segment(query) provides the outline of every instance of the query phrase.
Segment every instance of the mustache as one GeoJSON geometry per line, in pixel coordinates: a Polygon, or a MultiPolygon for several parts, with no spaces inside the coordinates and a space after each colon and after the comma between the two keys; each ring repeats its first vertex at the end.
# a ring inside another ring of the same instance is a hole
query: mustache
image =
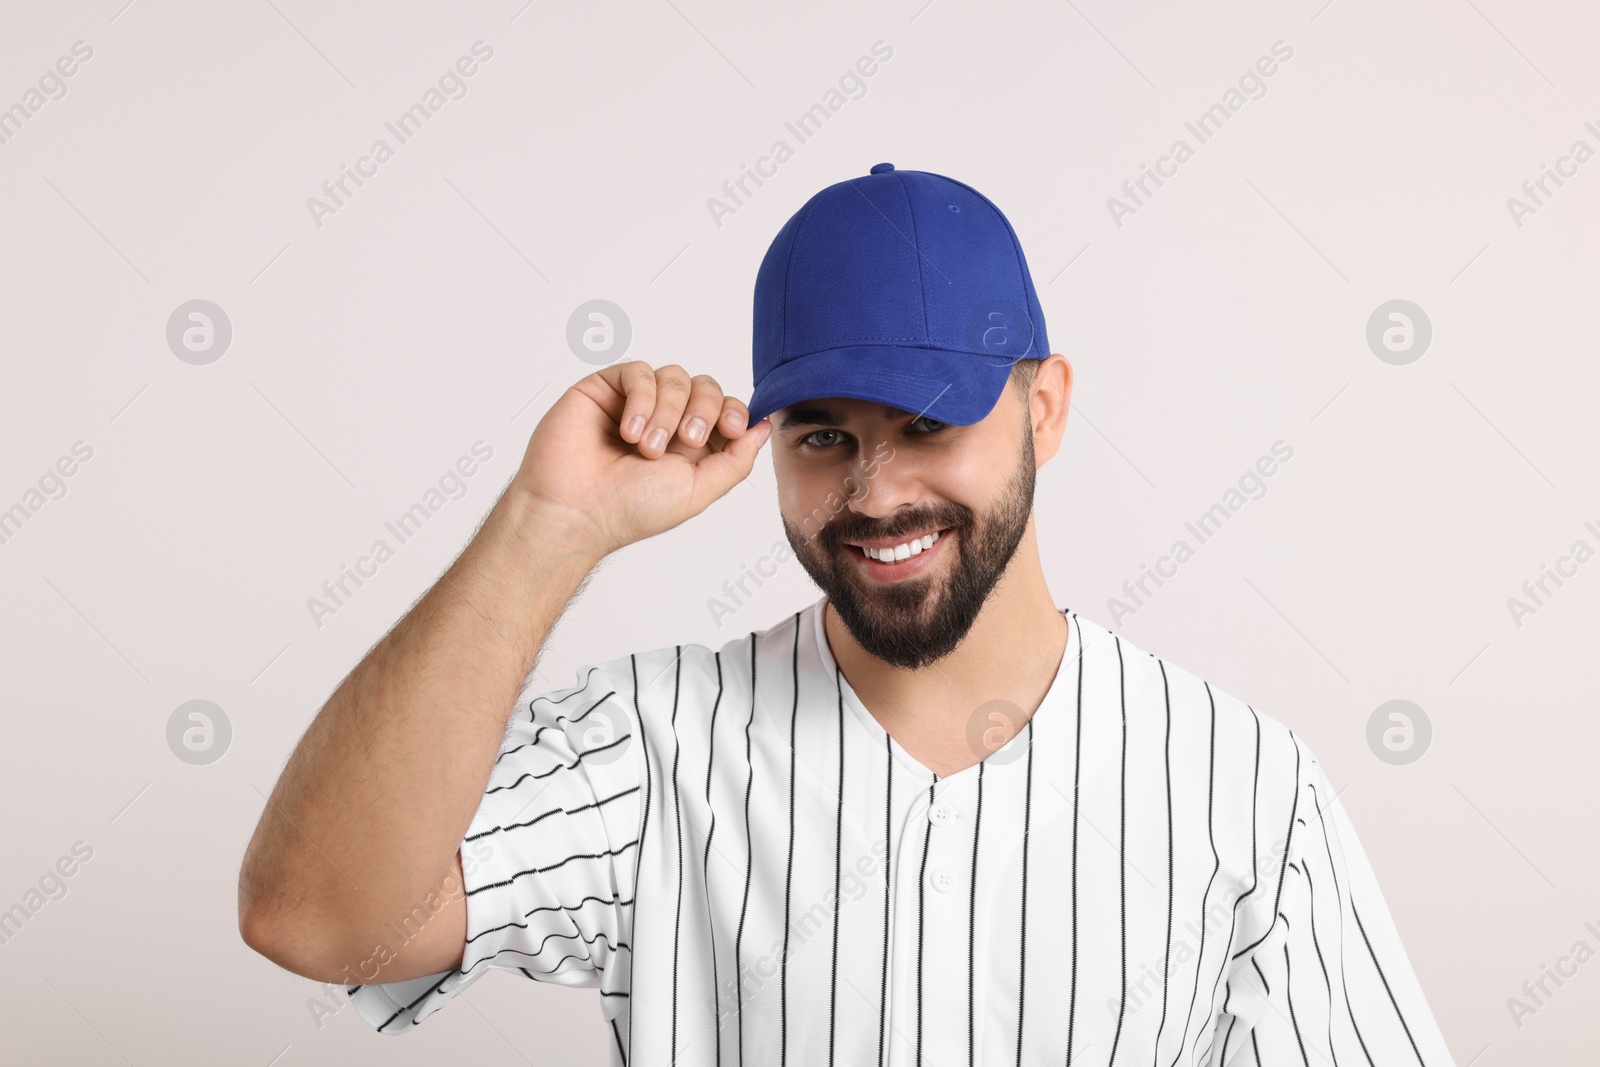
{"type": "Polygon", "coordinates": [[[915,532],[935,529],[944,530],[960,530],[968,523],[965,517],[948,516],[942,518],[935,515],[902,520],[885,527],[871,527],[859,525],[843,527],[831,523],[821,531],[822,538],[833,548],[852,540],[869,540],[879,538],[901,537],[915,532]]]}

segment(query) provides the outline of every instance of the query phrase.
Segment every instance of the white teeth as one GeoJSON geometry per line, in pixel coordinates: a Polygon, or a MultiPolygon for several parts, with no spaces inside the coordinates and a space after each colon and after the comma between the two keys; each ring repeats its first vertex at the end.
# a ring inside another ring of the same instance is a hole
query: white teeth
{"type": "Polygon", "coordinates": [[[897,546],[892,549],[882,549],[864,548],[864,553],[869,557],[884,562],[898,562],[916,555],[929,548],[938,540],[940,534],[936,532],[897,546]]]}

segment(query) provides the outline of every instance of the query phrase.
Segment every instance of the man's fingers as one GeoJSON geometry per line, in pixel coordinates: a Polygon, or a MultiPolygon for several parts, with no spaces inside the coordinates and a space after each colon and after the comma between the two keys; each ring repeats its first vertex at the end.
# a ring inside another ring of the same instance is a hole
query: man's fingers
{"type": "Polygon", "coordinates": [[[640,453],[648,458],[660,458],[678,430],[685,405],[692,390],[691,380],[686,370],[677,363],[661,367],[654,372],[655,406],[644,427],[639,447],[640,453]]]}
{"type": "Polygon", "coordinates": [[[647,421],[656,408],[657,398],[655,371],[643,360],[635,360],[616,368],[609,368],[601,373],[619,387],[626,397],[618,424],[622,440],[635,445],[643,439],[647,421]],[[609,376],[614,370],[615,378],[609,376]]]}
{"type": "Polygon", "coordinates": [[[615,418],[622,441],[635,446],[644,458],[660,458],[677,439],[689,450],[709,447],[720,450],[722,443],[746,432],[749,408],[740,400],[724,395],[718,382],[712,376],[703,374],[691,377],[681,365],[669,364],[656,369],[640,359],[604,368],[594,375],[603,383],[598,391],[589,393],[611,417],[615,418]]]}
{"type": "Polygon", "coordinates": [[[749,412],[746,405],[734,397],[723,396],[722,409],[717,428],[727,437],[731,438],[745,430],[747,425],[749,412]]]}
{"type": "Polygon", "coordinates": [[[708,375],[700,374],[691,379],[692,391],[684,410],[677,431],[679,438],[688,446],[697,448],[708,443],[710,433],[716,428],[718,419],[724,408],[724,397],[716,380],[708,375]]]}
{"type": "Polygon", "coordinates": [[[747,432],[728,442],[719,450],[708,451],[695,465],[696,479],[695,483],[696,513],[703,510],[728,492],[751,473],[759,451],[771,435],[771,423],[764,419],[747,432]]]}

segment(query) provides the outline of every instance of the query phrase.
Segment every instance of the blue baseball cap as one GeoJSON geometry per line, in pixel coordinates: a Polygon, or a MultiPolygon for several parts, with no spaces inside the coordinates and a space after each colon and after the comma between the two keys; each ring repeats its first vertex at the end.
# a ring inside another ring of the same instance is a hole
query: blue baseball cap
{"type": "Polygon", "coordinates": [[[1049,357],[1044,319],[1020,244],[1008,220],[990,200],[962,182],[925,171],[897,171],[891,163],[879,163],[865,176],[834,184],[817,193],[785,223],[767,250],[754,282],[753,393],[748,405],[750,425],[791,404],[822,397],[845,397],[877,402],[950,424],[970,425],[989,415],[1004,388],[1014,361],[1049,357]]]}

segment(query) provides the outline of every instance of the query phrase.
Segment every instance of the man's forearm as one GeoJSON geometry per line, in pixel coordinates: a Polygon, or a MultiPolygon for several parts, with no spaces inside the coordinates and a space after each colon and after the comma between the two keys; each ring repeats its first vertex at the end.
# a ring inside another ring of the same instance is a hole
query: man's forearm
{"type": "Polygon", "coordinates": [[[514,489],[507,490],[456,562],[341,683],[303,736],[273,791],[245,856],[240,883],[241,921],[294,939],[325,938],[359,944],[388,917],[408,911],[443,879],[482,797],[514,702],[548,634],[603,553],[575,524],[514,489]]]}

